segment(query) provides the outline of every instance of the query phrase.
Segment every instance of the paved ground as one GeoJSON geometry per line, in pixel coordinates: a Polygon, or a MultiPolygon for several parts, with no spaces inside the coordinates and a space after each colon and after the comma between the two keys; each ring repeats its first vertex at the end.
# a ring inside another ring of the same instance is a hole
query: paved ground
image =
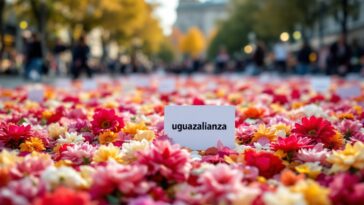
{"type": "MultiPolygon", "coordinates": [[[[20,85],[28,83],[32,83],[32,82],[24,80],[22,77],[16,76],[0,76],[0,85],[1,87],[5,87],[12,88],[17,86],[20,85]]],[[[54,78],[46,77],[48,78],[43,78],[42,82],[44,83],[51,84],[54,80],[54,78]]]]}

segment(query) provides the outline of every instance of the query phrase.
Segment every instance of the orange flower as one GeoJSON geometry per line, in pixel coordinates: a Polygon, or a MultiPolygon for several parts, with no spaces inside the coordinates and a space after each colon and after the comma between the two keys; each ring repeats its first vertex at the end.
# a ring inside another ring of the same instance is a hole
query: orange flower
{"type": "Polygon", "coordinates": [[[305,178],[303,174],[296,174],[292,171],[287,169],[283,171],[282,172],[280,178],[281,182],[286,186],[290,186],[294,185],[299,181],[305,178]]]}
{"type": "Polygon", "coordinates": [[[102,132],[99,136],[99,140],[100,144],[106,144],[114,142],[117,138],[117,134],[111,131],[106,131],[102,132]]]}
{"type": "Polygon", "coordinates": [[[258,119],[262,117],[264,113],[264,110],[259,108],[254,107],[251,107],[247,108],[244,112],[244,116],[247,118],[258,119]]]}

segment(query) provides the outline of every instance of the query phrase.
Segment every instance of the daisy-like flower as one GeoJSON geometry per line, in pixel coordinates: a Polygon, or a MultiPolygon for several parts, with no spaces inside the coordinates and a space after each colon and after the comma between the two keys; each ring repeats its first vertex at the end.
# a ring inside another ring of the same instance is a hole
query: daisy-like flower
{"type": "Polygon", "coordinates": [[[60,186],[64,186],[72,188],[82,188],[86,187],[87,183],[88,182],[84,179],[82,177],[77,171],[72,168],[63,166],[59,167],[51,166],[44,170],[41,175],[41,179],[46,183],[48,189],[50,190],[56,187],[60,186]]]}
{"type": "Polygon", "coordinates": [[[337,151],[333,151],[332,155],[329,156],[328,161],[333,164],[332,168],[331,169],[332,172],[344,171],[348,171],[350,168],[359,169],[359,170],[364,168],[364,145],[363,143],[358,141],[354,145],[348,144],[347,143],[344,150],[337,151]]]}
{"type": "Polygon", "coordinates": [[[57,205],[65,205],[63,204],[72,205],[90,205],[94,204],[91,200],[89,195],[85,192],[75,191],[71,189],[63,187],[59,187],[52,193],[48,193],[34,201],[33,205],[50,205],[48,204],[57,205]]]}
{"type": "Polygon", "coordinates": [[[150,144],[151,143],[144,139],[140,141],[137,141],[133,140],[129,142],[123,143],[121,152],[123,161],[128,162],[132,162],[136,160],[139,152],[144,152],[148,150],[149,150],[150,144]]]}
{"type": "Polygon", "coordinates": [[[19,162],[10,170],[10,174],[14,179],[18,179],[22,178],[26,176],[34,176],[39,177],[42,172],[48,167],[52,165],[53,163],[50,156],[46,154],[32,153],[23,158],[23,160],[19,162]]]}
{"type": "Polygon", "coordinates": [[[57,139],[57,142],[61,144],[66,144],[66,143],[70,144],[71,143],[75,143],[75,144],[84,142],[84,140],[85,140],[83,136],[78,134],[75,132],[70,132],[72,133],[67,132],[66,131],[65,136],[63,136],[57,139]]]}
{"type": "Polygon", "coordinates": [[[320,166],[319,162],[306,162],[306,163],[296,166],[295,169],[298,173],[305,174],[311,177],[311,178],[315,178],[320,174],[322,170],[322,166],[320,166]]]}
{"type": "Polygon", "coordinates": [[[322,118],[318,118],[313,116],[309,118],[306,117],[302,118],[302,122],[300,123],[296,123],[292,131],[292,133],[296,134],[300,137],[306,137],[312,140],[312,143],[322,143],[326,146],[330,146],[332,141],[336,134],[334,128],[330,122],[322,118]]]}
{"type": "Polygon", "coordinates": [[[67,128],[63,126],[62,126],[58,123],[53,123],[49,125],[48,126],[48,133],[51,138],[56,139],[60,136],[64,135],[67,131],[67,128]]]}
{"type": "Polygon", "coordinates": [[[123,129],[123,132],[127,134],[135,135],[138,131],[139,130],[148,130],[147,126],[145,125],[144,121],[142,121],[138,123],[133,123],[131,122],[127,123],[123,129]]]}
{"type": "Polygon", "coordinates": [[[124,165],[118,164],[114,161],[109,161],[105,166],[101,166],[97,167],[95,172],[93,175],[93,182],[90,191],[94,198],[101,198],[112,193],[117,190],[124,194],[129,195],[136,194],[140,195],[145,194],[149,191],[153,184],[146,181],[145,179],[148,171],[147,167],[138,165],[124,165]]]}
{"type": "Polygon", "coordinates": [[[93,161],[96,162],[106,162],[110,160],[114,160],[118,162],[122,162],[122,156],[119,148],[115,146],[112,144],[108,144],[107,146],[105,145],[100,146],[95,152],[93,157],[93,161]]]}
{"type": "Polygon", "coordinates": [[[135,140],[139,140],[139,141],[144,139],[148,141],[152,141],[155,137],[155,135],[154,131],[150,130],[138,130],[136,134],[135,134],[133,139],[135,140]]]}
{"type": "Polygon", "coordinates": [[[311,104],[307,105],[295,110],[292,110],[290,114],[292,115],[290,116],[298,117],[298,118],[305,117],[309,117],[314,116],[320,118],[328,119],[329,118],[327,113],[319,106],[315,104],[311,104]]]}
{"type": "Polygon", "coordinates": [[[298,159],[305,162],[319,162],[325,164],[326,162],[327,157],[329,156],[329,152],[328,149],[324,148],[323,144],[321,143],[317,143],[313,148],[309,149],[301,149],[298,151],[297,158],[298,159]]]}
{"type": "Polygon", "coordinates": [[[145,165],[148,167],[148,174],[157,178],[155,179],[159,181],[160,176],[166,180],[170,182],[180,182],[186,180],[188,176],[191,165],[190,161],[189,154],[186,149],[181,149],[178,144],[171,145],[168,141],[164,140],[162,141],[158,141],[153,144],[149,150],[144,152],[140,155],[138,160],[138,164],[145,165]]]}
{"type": "Polygon", "coordinates": [[[91,121],[92,129],[95,134],[98,134],[104,131],[105,131],[109,130],[114,132],[118,132],[124,127],[124,123],[123,118],[119,117],[115,112],[113,109],[97,109],[94,115],[93,116],[93,120],[91,121]]]}
{"type": "Polygon", "coordinates": [[[282,186],[279,186],[277,190],[274,192],[268,192],[264,193],[263,198],[265,205],[307,205],[307,204],[304,197],[301,193],[297,193],[293,192],[286,188],[282,186]]]}
{"type": "Polygon", "coordinates": [[[61,157],[61,159],[65,160],[69,160],[73,162],[74,164],[79,165],[84,164],[88,164],[92,161],[93,155],[96,150],[96,148],[88,143],[88,142],[85,143],[75,144],[72,146],[67,146],[66,150],[62,152],[61,157]]]}
{"type": "Polygon", "coordinates": [[[261,139],[268,139],[270,141],[274,140],[276,138],[275,131],[272,129],[267,127],[263,124],[260,124],[254,134],[252,140],[252,142],[256,142],[260,140],[261,139]]]}
{"type": "Polygon", "coordinates": [[[214,204],[212,203],[221,204],[228,203],[233,201],[238,195],[241,192],[243,187],[242,184],[243,175],[241,171],[232,168],[225,164],[219,164],[207,170],[200,176],[198,181],[200,185],[198,188],[199,192],[203,194],[204,203],[209,204],[214,204]]]}
{"type": "Polygon", "coordinates": [[[277,174],[282,170],[285,168],[280,158],[269,152],[264,151],[256,152],[255,150],[249,149],[244,152],[244,160],[246,164],[247,165],[257,167],[259,171],[259,175],[264,177],[266,178],[270,178],[277,174]]]}
{"type": "Polygon", "coordinates": [[[16,155],[19,154],[15,151],[9,151],[5,149],[3,149],[0,153],[0,167],[4,167],[7,168],[11,167],[17,163],[21,158],[16,155]]]}
{"type": "Polygon", "coordinates": [[[339,124],[338,128],[339,130],[343,135],[344,139],[349,140],[356,141],[360,141],[364,142],[364,134],[361,130],[362,128],[362,124],[358,121],[348,120],[344,120],[339,124]]]}
{"type": "Polygon", "coordinates": [[[31,137],[33,133],[32,134],[31,126],[29,125],[18,125],[10,123],[9,124],[5,123],[1,123],[0,126],[0,146],[4,146],[10,148],[18,148],[19,145],[26,140],[31,137]]]}
{"type": "Polygon", "coordinates": [[[297,193],[302,193],[308,205],[330,205],[331,203],[328,196],[329,192],[330,191],[326,188],[321,186],[316,182],[310,179],[306,180],[302,180],[296,184],[293,188],[293,191],[297,193]]]}
{"type": "Polygon", "coordinates": [[[294,152],[300,149],[305,148],[309,148],[313,146],[311,145],[310,144],[311,139],[304,137],[299,137],[296,135],[292,135],[288,137],[280,137],[275,141],[271,143],[271,149],[275,151],[281,150],[287,153],[290,152],[294,152]]]}
{"type": "Polygon", "coordinates": [[[115,133],[111,131],[108,130],[103,132],[99,135],[99,143],[102,144],[106,144],[114,142],[118,137],[117,133],[115,133]]]}
{"type": "Polygon", "coordinates": [[[46,149],[44,145],[42,140],[36,137],[32,137],[30,138],[21,144],[20,145],[20,151],[25,152],[33,152],[33,151],[37,152],[44,151],[46,149]]]}
{"type": "Polygon", "coordinates": [[[256,126],[247,126],[241,125],[243,126],[239,126],[236,132],[236,140],[237,144],[241,145],[250,143],[256,130],[255,127],[256,126]]]}

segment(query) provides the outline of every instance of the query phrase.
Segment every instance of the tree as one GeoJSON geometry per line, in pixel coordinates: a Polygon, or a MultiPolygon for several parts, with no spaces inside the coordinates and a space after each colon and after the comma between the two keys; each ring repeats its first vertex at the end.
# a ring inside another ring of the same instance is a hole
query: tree
{"type": "Polygon", "coordinates": [[[202,33],[198,28],[194,27],[193,27],[189,29],[186,35],[182,40],[181,43],[180,48],[182,52],[187,54],[191,56],[192,57],[196,57],[204,50],[205,46],[205,39],[202,33]]]}
{"type": "Polygon", "coordinates": [[[4,35],[5,37],[4,26],[4,12],[6,1],[4,0],[0,0],[0,36],[1,34],[0,38],[0,42],[1,46],[0,51],[0,61],[2,60],[3,54],[5,50],[5,39],[4,35]]]}

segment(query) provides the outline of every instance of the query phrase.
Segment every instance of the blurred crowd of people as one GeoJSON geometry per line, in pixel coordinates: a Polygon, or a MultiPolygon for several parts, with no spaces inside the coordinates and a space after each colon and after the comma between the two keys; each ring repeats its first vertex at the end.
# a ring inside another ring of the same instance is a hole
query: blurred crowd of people
{"type": "Polygon", "coordinates": [[[250,75],[257,75],[263,72],[271,71],[286,74],[295,74],[299,75],[314,74],[339,75],[344,76],[350,73],[359,73],[364,76],[364,45],[361,45],[357,40],[347,43],[345,36],[341,35],[333,44],[321,47],[320,49],[315,49],[310,45],[308,41],[303,41],[301,46],[297,50],[290,49],[290,44],[283,42],[278,42],[269,48],[262,42],[257,42],[254,46],[252,51],[249,55],[241,56],[232,56],[228,54],[226,50],[222,47],[219,52],[214,61],[210,61],[199,58],[196,59],[186,58],[182,64],[177,64],[170,66],[170,70],[177,73],[184,72],[204,71],[217,73],[226,72],[244,72],[250,75]]]}
{"type": "Polygon", "coordinates": [[[186,73],[203,72],[219,74],[225,72],[243,72],[249,75],[258,75],[263,72],[277,72],[283,74],[295,74],[299,75],[314,74],[318,74],[337,75],[344,76],[349,73],[359,73],[364,76],[364,47],[357,40],[347,43],[345,36],[340,36],[337,41],[330,45],[321,47],[320,49],[313,49],[307,41],[303,42],[299,49],[292,50],[289,44],[283,42],[279,42],[269,47],[262,42],[255,43],[248,55],[231,56],[223,46],[213,61],[200,58],[185,58],[181,61],[177,61],[167,64],[160,61],[156,61],[150,66],[146,66],[138,60],[137,52],[129,55],[129,60],[125,61],[119,56],[115,59],[106,58],[106,61],[99,61],[97,65],[90,65],[90,48],[87,43],[85,36],[81,36],[78,40],[70,45],[64,44],[60,39],[56,39],[53,44],[53,48],[44,53],[42,46],[37,34],[33,33],[29,38],[24,39],[24,47],[22,63],[20,65],[20,71],[25,79],[39,81],[42,75],[47,75],[50,73],[57,76],[70,76],[74,79],[78,79],[83,72],[90,79],[95,72],[108,72],[112,74],[118,73],[149,72],[155,70],[162,70],[173,73],[186,73]],[[64,57],[68,54],[68,60],[64,57]]]}

